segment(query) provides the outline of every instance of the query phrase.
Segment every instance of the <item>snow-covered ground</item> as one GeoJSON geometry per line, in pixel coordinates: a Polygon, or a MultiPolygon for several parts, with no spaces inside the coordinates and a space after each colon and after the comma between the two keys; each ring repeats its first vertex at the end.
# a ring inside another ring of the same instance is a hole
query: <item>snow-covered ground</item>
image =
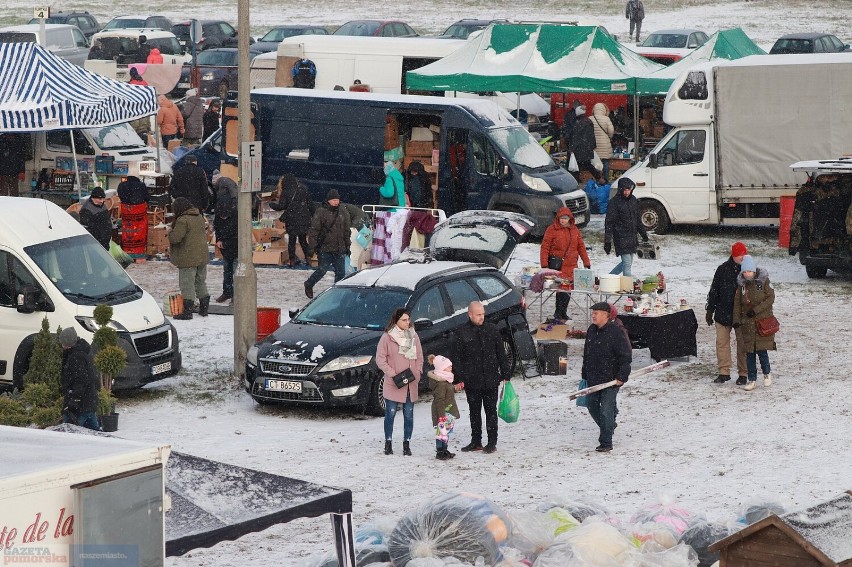
{"type": "MultiPolygon", "coordinates": [[[[587,412],[566,399],[578,382],[583,341],[569,341],[568,375],[514,381],[522,403],[521,419],[514,425],[501,424],[497,454],[460,454],[451,462],[435,461],[429,402],[415,404],[414,457],[383,456],[382,420],[348,412],[257,406],[228,374],[232,366],[232,317],[216,316],[177,322],[186,370],[120,402],[120,437],[170,443],[176,450],[266,471],[353,490],[355,527],[378,518],[399,518],[439,492],[463,490],[483,494],[509,510],[530,508],[557,496],[595,498],[624,520],[661,493],[670,496],[686,508],[725,523],[736,518],[743,505],[761,498],[779,501],[790,509],[803,508],[849,489],[849,472],[852,468],[849,367],[852,362],[849,279],[808,280],[801,265],[776,245],[777,233],[771,229],[680,230],[658,238],[663,248],[660,261],[636,260],[633,274],[644,276],[663,270],[673,301],[686,298],[699,319],[699,356],[629,383],[622,391],[614,452],[605,455],[594,452],[598,432],[587,412]],[[770,353],[775,383],[748,393],[732,384],[712,384],[716,374],[713,331],[704,324],[704,301],[715,267],[727,258],[732,241],[743,240],[761,267],[767,268],[776,291],[775,313],[782,323],[777,352],[770,353]]],[[[292,522],[168,561],[171,566],[267,564],[297,565],[297,559],[333,547],[328,518],[292,522]]],[[[308,271],[264,268],[258,270],[259,305],[293,308],[306,303],[301,284],[308,271]]],[[[130,266],[129,273],[158,299],[177,287],[176,269],[164,261],[130,266]]],[[[597,216],[583,233],[597,274],[607,273],[616,260],[602,251],[602,217],[597,216]]],[[[538,245],[522,244],[509,273],[518,273],[525,263],[537,263],[538,245]]],[[[459,397],[462,415],[452,446],[456,449],[469,440],[465,396],[459,397]]],[[[218,293],[222,268],[209,267],[210,290],[218,293]]],[[[647,350],[634,351],[634,369],[651,363],[647,350]]],[[[530,308],[531,324],[538,320],[538,308],[530,308]]],[[[331,284],[328,276],[316,289],[331,284]]],[[[581,315],[572,304],[575,320],[581,315]]]]}

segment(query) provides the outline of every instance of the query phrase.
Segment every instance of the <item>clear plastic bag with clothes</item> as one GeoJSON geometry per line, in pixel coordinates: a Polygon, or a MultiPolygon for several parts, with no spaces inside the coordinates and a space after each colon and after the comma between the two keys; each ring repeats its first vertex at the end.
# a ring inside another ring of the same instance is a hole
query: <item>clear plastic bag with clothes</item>
{"type": "Polygon", "coordinates": [[[699,567],[709,567],[720,558],[720,553],[708,551],[709,546],[718,541],[728,536],[731,532],[724,524],[712,522],[700,522],[687,529],[682,535],[680,541],[683,544],[688,545],[697,553],[699,567]]]}
{"type": "Polygon", "coordinates": [[[744,525],[750,525],[759,521],[773,514],[780,515],[786,512],[785,507],[782,503],[763,498],[748,501],[743,506],[737,521],[744,525]]]}
{"type": "MultiPolygon", "coordinates": [[[[544,550],[551,546],[562,522],[551,514],[558,509],[553,509],[547,513],[530,510],[523,510],[508,513],[511,524],[511,536],[507,545],[529,559],[533,560],[544,550]]],[[[572,519],[578,526],[577,520],[572,519]]]]}
{"type": "Polygon", "coordinates": [[[563,509],[579,522],[583,522],[587,518],[594,516],[608,516],[611,514],[606,507],[593,499],[584,496],[578,497],[570,497],[563,495],[556,495],[548,501],[537,506],[537,510],[541,512],[546,512],[553,508],[558,507],[563,509]]]}
{"type": "Polygon", "coordinates": [[[678,544],[678,536],[667,526],[662,525],[656,522],[646,522],[644,523],[636,523],[628,525],[625,529],[634,545],[639,549],[643,551],[649,548],[656,550],[670,549],[678,544]]]}
{"type": "Polygon", "coordinates": [[[406,567],[414,559],[452,557],[464,562],[476,563],[477,558],[483,558],[485,565],[491,566],[503,559],[500,547],[506,543],[511,534],[510,522],[504,512],[492,502],[478,495],[470,494],[449,493],[432,499],[415,511],[408,514],[400,520],[389,537],[388,544],[391,560],[395,567],[406,567]]]}
{"type": "Polygon", "coordinates": [[[532,565],[532,561],[526,557],[526,555],[519,550],[509,546],[507,546],[502,549],[503,555],[503,559],[493,567],[529,567],[532,565]]]}
{"type": "Polygon", "coordinates": [[[553,535],[557,536],[571,529],[573,529],[579,526],[581,522],[565,509],[561,507],[554,507],[547,511],[547,516],[556,523],[553,535]]]}
{"type": "Polygon", "coordinates": [[[639,553],[625,534],[602,518],[593,517],[586,520],[579,526],[558,536],[556,542],[570,544],[574,549],[574,554],[586,562],[586,567],[618,567],[631,555],[639,553]]]}
{"type": "Polygon", "coordinates": [[[676,503],[673,498],[663,494],[656,502],[651,502],[642,507],[638,512],[633,515],[630,522],[637,523],[654,522],[666,526],[679,536],[693,524],[706,520],[702,515],[693,513],[676,503]]]}
{"type": "Polygon", "coordinates": [[[683,544],[679,544],[671,548],[657,551],[635,554],[630,557],[623,563],[623,567],[696,567],[698,564],[697,556],[692,548],[683,544]]]}

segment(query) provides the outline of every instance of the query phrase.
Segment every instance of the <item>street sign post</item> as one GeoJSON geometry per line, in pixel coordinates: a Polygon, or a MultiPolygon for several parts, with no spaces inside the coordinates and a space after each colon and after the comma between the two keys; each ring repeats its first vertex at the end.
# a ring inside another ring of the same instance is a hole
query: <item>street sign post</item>
{"type": "Polygon", "coordinates": [[[240,161],[241,173],[241,192],[248,193],[261,192],[261,170],[262,142],[258,141],[252,142],[242,142],[241,147],[241,157],[240,161]]]}
{"type": "Polygon", "coordinates": [[[38,7],[34,9],[34,18],[45,19],[50,17],[50,7],[38,7]]]}

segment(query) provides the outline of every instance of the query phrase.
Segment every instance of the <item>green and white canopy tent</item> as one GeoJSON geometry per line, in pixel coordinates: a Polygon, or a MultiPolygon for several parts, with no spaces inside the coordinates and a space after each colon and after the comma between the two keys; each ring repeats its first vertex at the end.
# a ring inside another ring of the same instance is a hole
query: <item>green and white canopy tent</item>
{"type": "Polygon", "coordinates": [[[406,74],[407,88],[414,90],[449,90],[475,92],[503,91],[532,92],[591,92],[621,94],[636,94],[636,77],[644,77],[664,67],[631,51],[613,39],[601,28],[590,26],[577,26],[546,24],[493,24],[458,50],[438,61],[406,74]]]}
{"type": "Polygon", "coordinates": [[[727,30],[721,30],[712,35],[707,42],[676,63],[656,71],[645,77],[637,78],[637,94],[643,96],[666,95],[672,83],[683,73],[696,64],[717,59],[724,59],[733,60],[752,55],[762,55],[766,52],[758,46],[739,28],[727,30]]]}

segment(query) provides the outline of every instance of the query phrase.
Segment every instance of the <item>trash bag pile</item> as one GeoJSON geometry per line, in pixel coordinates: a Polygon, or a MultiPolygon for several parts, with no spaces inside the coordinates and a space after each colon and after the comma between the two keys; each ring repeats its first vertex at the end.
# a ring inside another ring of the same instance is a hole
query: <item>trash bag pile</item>
{"type": "MultiPolygon", "coordinates": [[[[484,497],[468,493],[449,493],[432,499],[397,521],[385,519],[364,526],[355,532],[356,567],[712,567],[720,555],[707,549],[714,543],[745,527],[744,520],[757,521],[771,513],[784,513],[784,506],[767,501],[749,503],[742,511],[739,519],[728,524],[708,521],[703,515],[688,510],[667,496],[646,504],[632,516],[629,522],[623,522],[598,503],[583,499],[575,500],[556,498],[533,509],[505,512],[484,497]]],[[[304,562],[302,567],[338,567],[337,559],[332,551],[304,562]]]]}

